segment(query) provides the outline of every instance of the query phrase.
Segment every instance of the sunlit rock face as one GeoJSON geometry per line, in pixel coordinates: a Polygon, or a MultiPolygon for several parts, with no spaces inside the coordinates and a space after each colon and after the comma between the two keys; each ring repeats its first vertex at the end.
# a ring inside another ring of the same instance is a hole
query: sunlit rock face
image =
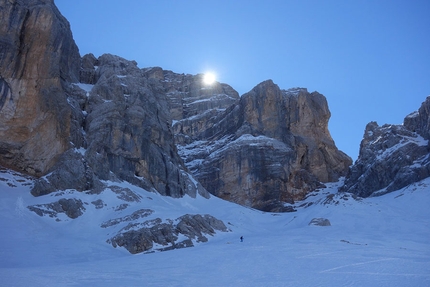
{"type": "Polygon", "coordinates": [[[350,192],[363,197],[382,195],[399,189],[430,176],[430,148],[429,144],[430,134],[429,123],[430,97],[421,106],[419,110],[405,117],[403,125],[387,125],[380,126],[375,122],[370,122],[366,127],[363,139],[360,145],[360,150],[358,159],[350,169],[348,173],[341,191],[350,192]]]}
{"type": "Polygon", "coordinates": [[[210,124],[203,123],[206,129],[201,129],[198,133],[188,135],[194,140],[187,144],[181,144],[178,148],[187,165],[196,177],[209,192],[222,198],[244,205],[268,211],[289,211],[284,207],[283,203],[301,199],[310,191],[322,186],[322,182],[335,181],[341,176],[345,174],[352,161],[349,157],[337,149],[327,129],[330,114],[325,97],[318,93],[309,93],[304,89],[282,90],[270,80],[258,85],[248,93],[242,96],[239,101],[209,120],[210,124]]]}
{"type": "Polygon", "coordinates": [[[71,113],[63,87],[65,81],[78,82],[80,59],[78,49],[73,40],[68,21],[59,12],[52,1],[32,0],[23,1],[17,0],[1,0],[0,5],[0,144],[0,164],[20,170],[33,175],[42,175],[56,162],[56,158],[69,148],[70,120],[71,113]]]}

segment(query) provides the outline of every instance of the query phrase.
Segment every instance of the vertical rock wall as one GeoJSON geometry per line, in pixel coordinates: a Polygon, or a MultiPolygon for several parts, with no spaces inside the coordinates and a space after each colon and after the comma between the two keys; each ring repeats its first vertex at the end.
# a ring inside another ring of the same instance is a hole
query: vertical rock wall
{"type": "Polygon", "coordinates": [[[54,164],[57,157],[69,148],[70,116],[70,109],[62,85],[63,81],[77,81],[79,76],[80,60],[78,49],[73,40],[68,22],[53,5],[53,1],[31,0],[0,0],[0,11],[0,164],[24,171],[33,175],[42,175],[54,164]]]}
{"type": "Polygon", "coordinates": [[[261,83],[240,98],[238,102],[201,125],[207,128],[202,129],[196,134],[188,134],[195,140],[187,144],[179,144],[180,152],[191,171],[208,191],[222,198],[244,205],[268,211],[287,211],[283,203],[301,199],[309,192],[323,186],[323,182],[336,181],[341,176],[345,175],[352,161],[349,157],[337,149],[328,131],[328,122],[330,114],[325,97],[317,92],[309,93],[304,89],[282,90],[270,80],[261,83]]]}

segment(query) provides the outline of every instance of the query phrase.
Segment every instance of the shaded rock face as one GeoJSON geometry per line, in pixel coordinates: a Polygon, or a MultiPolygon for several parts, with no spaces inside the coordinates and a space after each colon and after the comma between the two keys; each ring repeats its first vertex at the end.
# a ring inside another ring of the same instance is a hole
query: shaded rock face
{"type": "Polygon", "coordinates": [[[147,188],[154,188],[163,195],[182,196],[187,192],[187,176],[181,169],[181,160],[177,155],[170,129],[170,120],[167,113],[166,102],[162,94],[154,94],[135,62],[128,61],[112,55],[103,55],[97,61],[96,83],[92,86],[84,86],[86,97],[83,107],[85,118],[83,125],[83,130],[85,134],[85,158],[99,179],[111,179],[111,173],[121,179],[129,181],[147,188]]]}
{"type": "Polygon", "coordinates": [[[0,0],[0,79],[0,164],[20,170],[32,175],[42,175],[55,164],[57,156],[69,148],[70,118],[71,111],[63,90],[64,81],[77,81],[79,76],[79,68],[80,58],[78,49],[73,40],[69,24],[53,4],[53,1],[33,0],[0,0]]]}
{"type": "Polygon", "coordinates": [[[168,104],[163,88],[159,81],[147,77],[144,71],[138,68],[136,63],[107,53],[96,59],[92,54],[83,56],[80,82],[70,83],[66,88],[67,99],[72,109],[73,132],[70,140],[74,147],[63,154],[48,176],[37,180],[32,193],[36,195],[49,193],[54,190],[72,188],[79,190],[92,190],[96,192],[103,187],[102,180],[124,180],[148,190],[154,190],[163,195],[180,197],[186,194],[195,197],[198,192],[208,198],[208,192],[190,176],[183,165],[182,160],[177,153],[172,132],[168,104]]]}
{"type": "Polygon", "coordinates": [[[426,98],[426,99],[418,110],[405,117],[403,125],[404,125],[406,129],[410,131],[415,132],[420,135],[427,140],[430,139],[430,96],[426,98]]]}
{"type": "Polygon", "coordinates": [[[309,93],[304,89],[282,90],[270,80],[258,85],[234,104],[220,114],[211,118],[198,133],[188,135],[195,141],[178,147],[180,153],[189,168],[195,176],[209,192],[222,198],[244,205],[267,211],[287,211],[283,206],[283,202],[291,202],[302,199],[308,192],[322,186],[321,182],[336,181],[340,176],[345,175],[352,160],[337,149],[327,129],[330,114],[325,97],[318,93],[309,93]]]}
{"type": "Polygon", "coordinates": [[[400,189],[412,183],[422,180],[430,175],[430,159],[429,154],[430,150],[429,141],[430,136],[429,127],[429,118],[430,100],[428,97],[418,111],[407,116],[404,120],[404,125],[386,125],[380,126],[375,122],[369,123],[366,127],[363,139],[360,145],[360,150],[358,159],[350,169],[346,177],[344,186],[339,190],[353,193],[362,197],[380,195],[400,189]]]}

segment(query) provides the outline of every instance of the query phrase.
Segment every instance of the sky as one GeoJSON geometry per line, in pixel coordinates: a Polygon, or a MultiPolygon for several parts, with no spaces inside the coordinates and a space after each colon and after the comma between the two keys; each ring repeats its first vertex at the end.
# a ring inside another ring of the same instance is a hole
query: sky
{"type": "Polygon", "coordinates": [[[141,198],[140,202],[124,201],[115,193],[106,189],[98,195],[71,190],[58,192],[34,198],[30,193],[31,181],[12,172],[0,170],[0,224],[2,232],[0,239],[0,275],[2,286],[92,286],[249,286],[372,286],[385,287],[410,286],[419,287],[430,286],[430,211],[428,207],[430,178],[383,196],[354,200],[351,196],[336,193],[339,183],[327,183],[327,188],[313,193],[303,202],[298,202],[297,212],[287,213],[266,213],[237,205],[213,196],[209,199],[198,197],[172,198],[149,192],[125,182],[105,182],[106,184],[128,188],[141,198]],[[207,235],[208,242],[197,243],[194,239],[195,247],[169,251],[132,255],[122,247],[114,248],[105,240],[115,235],[118,230],[127,226],[156,218],[173,220],[185,214],[209,214],[223,221],[231,231],[207,235]],[[70,219],[62,213],[42,217],[29,210],[27,206],[55,202],[62,198],[75,198],[83,201],[85,208],[82,215],[75,219],[70,219]],[[135,211],[147,207],[155,212],[147,217],[124,222],[102,229],[101,224],[109,220],[127,217],[135,211]],[[330,221],[330,226],[314,226],[309,224],[313,218],[324,218],[330,221]],[[103,199],[104,208],[98,208],[90,202],[103,199]],[[118,206],[127,202],[127,208],[118,210],[118,206]],[[329,198],[333,199],[330,204],[323,203],[329,198]],[[244,241],[240,243],[239,237],[244,236],[244,241]]]}
{"type": "Polygon", "coordinates": [[[242,95],[263,81],[271,79],[282,89],[297,87],[307,88],[309,92],[317,91],[326,97],[332,115],[329,124],[329,130],[338,148],[350,156],[353,160],[357,159],[360,144],[367,123],[375,121],[379,124],[402,124],[404,117],[418,109],[430,93],[430,0],[399,1],[395,0],[362,0],[358,1],[318,0],[301,1],[279,0],[262,1],[216,0],[161,0],[157,1],[137,0],[118,1],[114,0],[55,0],[57,7],[70,23],[74,38],[82,55],[92,53],[97,57],[105,53],[115,54],[129,60],[135,60],[140,68],[158,66],[177,73],[196,74],[210,71],[216,74],[218,81],[230,85],[242,95]]]}

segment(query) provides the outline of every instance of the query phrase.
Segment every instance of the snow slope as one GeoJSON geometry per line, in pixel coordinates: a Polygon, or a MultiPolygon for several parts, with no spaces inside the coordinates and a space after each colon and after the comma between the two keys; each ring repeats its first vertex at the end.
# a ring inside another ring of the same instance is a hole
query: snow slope
{"type": "Polygon", "coordinates": [[[226,202],[214,197],[207,199],[200,197],[194,199],[187,196],[180,199],[165,197],[122,183],[142,196],[143,200],[134,208],[152,208],[158,217],[174,219],[184,214],[210,214],[223,221],[231,231],[226,233],[219,232],[206,243],[198,243],[195,247],[162,252],[132,255],[122,248],[114,248],[106,242],[112,231],[100,227],[101,223],[112,218],[111,203],[117,198],[105,193],[106,208],[98,210],[89,205],[83,215],[74,220],[64,217],[52,218],[48,216],[41,217],[28,210],[27,206],[46,202],[59,196],[71,196],[88,200],[89,195],[72,191],[35,198],[29,192],[31,181],[15,173],[2,169],[0,176],[0,224],[2,232],[0,238],[0,286],[430,286],[430,178],[403,189],[377,198],[355,199],[350,195],[336,193],[339,182],[312,194],[305,201],[296,203],[297,212],[281,214],[265,213],[226,202]],[[325,227],[308,225],[312,218],[328,218],[332,225],[325,227]],[[244,242],[240,242],[239,236],[244,236],[244,242]]]}

